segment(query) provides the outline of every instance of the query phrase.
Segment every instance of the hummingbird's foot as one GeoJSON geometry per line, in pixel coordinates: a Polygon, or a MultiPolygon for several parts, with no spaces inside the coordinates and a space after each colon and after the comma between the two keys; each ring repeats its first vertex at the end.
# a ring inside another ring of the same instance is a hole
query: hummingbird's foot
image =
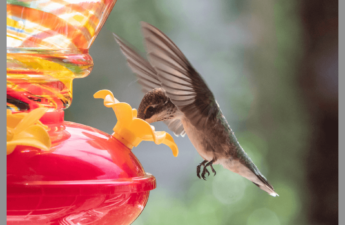
{"type": "Polygon", "coordinates": [[[210,175],[209,171],[207,169],[205,164],[203,171],[201,175],[204,180],[206,180],[205,175],[207,171],[208,177],[210,175]]]}
{"type": "MultiPolygon", "coordinates": [[[[197,167],[197,175],[199,179],[201,179],[200,174],[200,167],[202,166],[206,166],[204,165],[208,162],[205,160],[204,161],[200,163],[197,167]]],[[[205,179],[204,177],[203,179],[205,179]]]]}
{"type": "Polygon", "coordinates": [[[212,171],[214,174],[215,177],[216,173],[216,172],[214,168],[213,167],[213,162],[216,160],[212,160],[206,164],[205,167],[205,168],[209,166],[211,167],[212,171]]]}
{"type": "Polygon", "coordinates": [[[211,165],[212,173],[213,171],[215,177],[216,173],[216,172],[214,168],[213,169],[213,165],[211,165]]]}

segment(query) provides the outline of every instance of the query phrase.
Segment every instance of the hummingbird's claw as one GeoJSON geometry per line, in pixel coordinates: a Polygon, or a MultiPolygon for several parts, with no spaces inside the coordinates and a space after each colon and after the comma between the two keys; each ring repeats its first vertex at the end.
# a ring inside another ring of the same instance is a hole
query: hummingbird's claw
{"type": "Polygon", "coordinates": [[[216,173],[216,172],[214,168],[213,167],[213,163],[215,160],[214,159],[212,160],[206,164],[204,168],[208,167],[209,165],[211,167],[212,171],[214,174],[215,177],[216,173]]]}
{"type": "Polygon", "coordinates": [[[215,169],[214,169],[212,164],[210,165],[212,170],[212,171],[214,174],[215,177],[216,173],[215,169]]]}
{"type": "Polygon", "coordinates": [[[197,175],[199,179],[201,179],[200,174],[199,176],[200,172],[200,169],[201,165],[198,165],[197,168],[197,175]]]}
{"type": "MultiPolygon", "coordinates": [[[[208,162],[205,160],[204,161],[200,163],[197,167],[197,175],[199,179],[201,179],[200,174],[200,169],[201,171],[200,167],[202,166],[206,166],[204,165],[208,162]]],[[[203,173],[204,175],[204,173],[204,169],[202,174],[204,181],[205,179],[203,173]]]]}
{"type": "Polygon", "coordinates": [[[207,173],[208,177],[210,174],[209,172],[206,168],[206,166],[205,169],[207,173]]]}
{"type": "Polygon", "coordinates": [[[205,180],[206,180],[205,173],[206,175],[206,172],[209,177],[210,173],[207,169],[208,166],[210,166],[212,170],[213,174],[214,172],[214,176],[216,175],[216,171],[214,170],[213,165],[212,165],[215,160],[211,160],[209,163],[207,160],[204,160],[204,161],[200,163],[197,167],[197,175],[200,180],[201,178],[205,180]],[[200,177],[201,166],[204,166],[203,170],[201,174],[201,175],[200,177]]]}
{"type": "Polygon", "coordinates": [[[205,165],[203,171],[201,175],[204,180],[206,180],[205,173],[206,175],[206,171],[209,177],[210,174],[208,170],[207,169],[205,165]]]}

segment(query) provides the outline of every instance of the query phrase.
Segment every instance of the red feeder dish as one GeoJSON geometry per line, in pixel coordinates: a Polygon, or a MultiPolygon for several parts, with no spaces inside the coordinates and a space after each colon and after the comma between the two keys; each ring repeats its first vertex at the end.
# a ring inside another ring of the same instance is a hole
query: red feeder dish
{"type": "Polygon", "coordinates": [[[115,133],[111,135],[90,127],[75,123],[63,121],[63,111],[57,112],[48,112],[41,118],[41,122],[49,127],[48,132],[51,139],[51,147],[47,152],[34,147],[19,145],[7,157],[7,224],[131,224],[140,214],[148,201],[149,191],[156,187],[156,182],[154,176],[145,172],[139,161],[131,151],[131,148],[136,146],[143,140],[151,140],[158,144],[163,143],[171,147],[175,156],[177,156],[178,150],[171,136],[164,132],[155,132],[147,122],[136,118],[136,110],[131,108],[127,103],[121,103],[116,100],[109,91],[100,91],[94,95],[99,98],[104,98],[105,106],[113,108],[118,119],[117,124],[114,129],[115,133]]]}

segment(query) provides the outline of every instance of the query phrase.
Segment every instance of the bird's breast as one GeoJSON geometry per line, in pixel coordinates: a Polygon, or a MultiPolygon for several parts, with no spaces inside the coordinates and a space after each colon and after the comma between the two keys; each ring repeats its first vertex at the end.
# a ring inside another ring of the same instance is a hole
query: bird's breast
{"type": "Polygon", "coordinates": [[[184,129],[191,142],[196,149],[200,156],[204,159],[208,161],[211,161],[214,157],[214,153],[211,149],[210,146],[207,145],[207,141],[209,137],[207,137],[207,135],[204,130],[199,130],[192,125],[189,121],[188,119],[181,119],[182,123],[184,127],[184,129]]]}

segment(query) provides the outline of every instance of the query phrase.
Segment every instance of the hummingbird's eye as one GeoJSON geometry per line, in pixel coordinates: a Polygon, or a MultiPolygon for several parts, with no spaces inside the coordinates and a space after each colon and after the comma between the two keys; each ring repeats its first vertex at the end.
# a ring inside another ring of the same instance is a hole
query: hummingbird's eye
{"type": "Polygon", "coordinates": [[[152,113],[154,110],[155,109],[151,106],[147,109],[147,113],[152,113]]]}
{"type": "Polygon", "coordinates": [[[149,106],[146,111],[145,116],[145,118],[151,118],[155,112],[155,108],[153,106],[149,106]]]}

